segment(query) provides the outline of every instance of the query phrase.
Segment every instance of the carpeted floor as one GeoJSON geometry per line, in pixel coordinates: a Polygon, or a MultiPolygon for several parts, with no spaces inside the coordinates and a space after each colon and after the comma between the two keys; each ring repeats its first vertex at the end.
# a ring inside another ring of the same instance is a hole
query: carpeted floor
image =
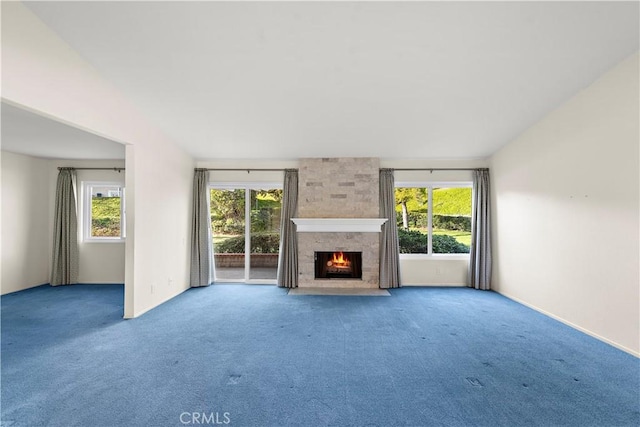
{"type": "Polygon", "coordinates": [[[404,288],[391,291],[391,297],[329,296],[288,296],[286,290],[270,286],[220,285],[190,290],[135,320],[122,320],[123,287],[111,285],[81,285],[66,287],[40,287],[2,297],[1,426],[169,426],[202,425],[263,426],[639,426],[640,360],[494,293],[461,288],[404,288]]]}

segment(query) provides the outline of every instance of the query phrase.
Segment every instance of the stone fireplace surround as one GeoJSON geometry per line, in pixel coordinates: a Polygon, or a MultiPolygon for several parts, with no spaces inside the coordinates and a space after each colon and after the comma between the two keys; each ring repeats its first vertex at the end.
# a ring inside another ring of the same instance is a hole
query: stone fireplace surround
{"type": "MultiPolygon", "coordinates": [[[[381,224],[384,220],[379,219],[379,158],[310,158],[301,160],[299,170],[297,219],[343,219],[377,219],[381,224]]],[[[302,288],[379,288],[379,226],[376,231],[298,231],[298,286],[302,288]],[[362,280],[315,279],[314,262],[314,251],[362,252],[362,280]]]]}

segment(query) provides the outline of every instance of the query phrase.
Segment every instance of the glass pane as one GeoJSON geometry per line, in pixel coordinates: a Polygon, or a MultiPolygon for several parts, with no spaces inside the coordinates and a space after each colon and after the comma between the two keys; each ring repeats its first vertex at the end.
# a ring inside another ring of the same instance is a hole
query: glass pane
{"type": "Polygon", "coordinates": [[[433,188],[433,235],[432,248],[434,254],[455,253],[469,253],[471,241],[471,202],[472,194],[470,186],[463,188],[433,188]]]}
{"type": "Polygon", "coordinates": [[[250,212],[251,218],[250,238],[251,240],[250,279],[264,279],[275,280],[277,277],[277,270],[280,235],[280,226],[282,193],[282,189],[272,189],[268,190],[251,190],[251,208],[250,212]]]}
{"type": "Polygon", "coordinates": [[[428,203],[428,194],[426,188],[404,188],[400,187],[395,189],[396,210],[400,248],[400,253],[427,253],[427,245],[428,233],[427,229],[428,203]]]}
{"type": "Polygon", "coordinates": [[[117,238],[121,237],[121,198],[122,192],[120,187],[114,187],[91,187],[91,237],[113,237],[117,238]]]}
{"type": "Polygon", "coordinates": [[[211,189],[210,193],[211,205],[211,213],[216,279],[221,280],[245,280],[245,189],[211,189]]]}

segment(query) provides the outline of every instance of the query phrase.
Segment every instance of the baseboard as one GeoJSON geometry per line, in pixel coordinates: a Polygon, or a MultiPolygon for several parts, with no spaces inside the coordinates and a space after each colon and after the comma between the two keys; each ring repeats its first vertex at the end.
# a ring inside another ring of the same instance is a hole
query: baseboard
{"type": "Polygon", "coordinates": [[[126,319],[130,319],[137,318],[157,307],[158,307],[163,304],[176,297],[182,293],[192,288],[188,287],[185,287],[187,288],[180,290],[176,293],[168,296],[156,304],[143,310],[139,312],[134,314],[134,316],[129,317],[125,316],[122,318],[126,319]]]}
{"type": "Polygon", "coordinates": [[[32,289],[39,287],[50,286],[50,284],[48,283],[42,283],[44,284],[39,284],[27,287],[21,289],[13,290],[9,292],[3,293],[4,292],[0,291],[0,296],[10,295],[15,293],[20,292],[27,290],[32,289]]]}
{"type": "Polygon", "coordinates": [[[401,283],[401,287],[466,287],[466,284],[454,283],[401,283]]]}
{"type": "Polygon", "coordinates": [[[113,283],[103,282],[80,282],[82,283],[77,283],[77,285],[117,285],[124,286],[124,283],[122,282],[118,283],[114,282],[113,283]]]}
{"type": "Polygon", "coordinates": [[[640,358],[640,352],[635,351],[625,346],[608,339],[594,332],[573,323],[565,319],[547,311],[536,306],[509,295],[505,293],[493,290],[497,293],[507,298],[534,310],[541,313],[590,336],[638,358],[640,358]]]}

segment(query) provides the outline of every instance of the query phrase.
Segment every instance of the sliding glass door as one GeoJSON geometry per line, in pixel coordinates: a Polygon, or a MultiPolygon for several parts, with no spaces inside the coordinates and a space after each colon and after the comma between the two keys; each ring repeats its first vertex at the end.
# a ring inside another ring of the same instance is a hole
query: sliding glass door
{"type": "Polygon", "coordinates": [[[273,184],[245,184],[215,186],[210,189],[211,203],[211,213],[216,274],[215,280],[219,282],[246,282],[275,283],[277,276],[278,255],[280,234],[280,215],[282,196],[282,189],[273,184]]]}
{"type": "Polygon", "coordinates": [[[229,188],[212,188],[210,192],[212,225],[216,281],[239,280],[244,280],[245,276],[245,204],[245,189],[229,188]]]}
{"type": "Polygon", "coordinates": [[[251,205],[250,214],[250,258],[249,279],[258,279],[277,280],[278,253],[279,249],[282,190],[278,189],[259,190],[251,189],[250,194],[251,205]]]}

